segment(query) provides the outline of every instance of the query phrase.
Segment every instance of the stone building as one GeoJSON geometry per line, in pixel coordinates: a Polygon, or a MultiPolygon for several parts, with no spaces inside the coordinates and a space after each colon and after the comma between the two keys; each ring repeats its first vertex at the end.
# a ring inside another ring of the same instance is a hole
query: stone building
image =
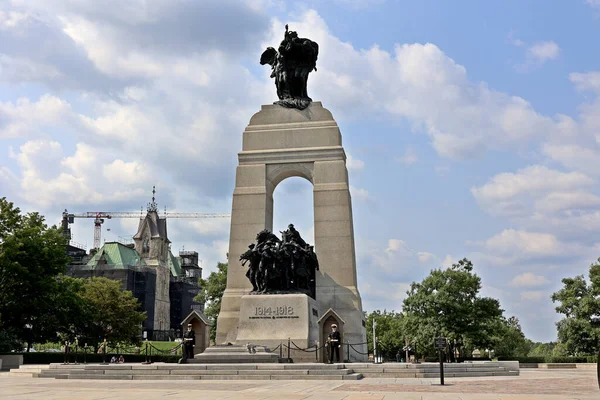
{"type": "Polygon", "coordinates": [[[100,276],[121,281],[124,290],[129,290],[141,302],[141,307],[148,315],[141,328],[147,333],[149,339],[158,340],[168,340],[181,336],[181,321],[189,315],[192,310],[202,313],[204,308],[202,304],[195,302],[194,298],[199,292],[198,280],[202,274],[202,270],[198,263],[198,253],[193,251],[182,251],[177,258],[171,251],[167,231],[167,220],[159,217],[155,202],[149,204],[147,215],[140,220],[137,232],[133,237],[133,243],[106,242],[85,264],[79,263],[72,263],[68,269],[70,275],[85,278],[100,276]]]}

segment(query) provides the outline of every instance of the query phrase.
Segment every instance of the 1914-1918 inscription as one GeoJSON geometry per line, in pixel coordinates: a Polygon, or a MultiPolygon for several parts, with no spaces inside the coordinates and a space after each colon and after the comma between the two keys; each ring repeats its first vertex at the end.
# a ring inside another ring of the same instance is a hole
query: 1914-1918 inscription
{"type": "Polygon", "coordinates": [[[276,306],[274,307],[260,306],[258,307],[254,307],[255,311],[254,315],[249,317],[249,319],[277,319],[296,318],[300,317],[294,314],[294,310],[292,306],[276,306]]]}

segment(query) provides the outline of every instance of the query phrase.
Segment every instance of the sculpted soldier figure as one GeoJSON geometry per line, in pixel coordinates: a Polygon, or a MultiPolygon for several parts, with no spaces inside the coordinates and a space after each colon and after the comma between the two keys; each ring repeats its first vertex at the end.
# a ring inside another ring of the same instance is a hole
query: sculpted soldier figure
{"type": "Polygon", "coordinates": [[[282,241],[269,230],[263,230],[256,235],[256,243],[249,245],[248,250],[239,257],[243,266],[250,263],[246,276],[251,282],[254,294],[267,293],[289,293],[298,292],[307,294],[314,298],[316,293],[316,272],[319,268],[317,257],[312,246],[305,242],[295,228],[293,224],[289,224],[288,229],[282,232],[282,241]]]}
{"type": "Polygon", "coordinates": [[[261,56],[260,63],[262,65],[269,64],[272,69],[271,77],[275,79],[275,83],[279,100],[274,103],[285,107],[292,108],[305,109],[312,101],[307,92],[307,82],[309,73],[316,69],[316,63],[319,48],[317,43],[305,38],[299,38],[296,32],[292,31],[288,31],[288,26],[286,24],[284,38],[277,50],[272,47],[268,47],[261,56]]]}
{"type": "Polygon", "coordinates": [[[255,252],[255,244],[250,244],[248,250],[240,256],[240,261],[242,261],[242,266],[245,266],[246,263],[249,262],[249,267],[246,273],[247,278],[249,279],[253,287],[253,291],[258,291],[259,287],[257,282],[257,278],[260,260],[260,256],[256,250],[255,252]]]}

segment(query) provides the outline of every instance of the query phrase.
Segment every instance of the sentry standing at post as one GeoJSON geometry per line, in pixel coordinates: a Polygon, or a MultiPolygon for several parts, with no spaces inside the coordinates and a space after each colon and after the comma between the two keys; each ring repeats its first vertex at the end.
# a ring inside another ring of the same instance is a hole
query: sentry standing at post
{"type": "Polygon", "coordinates": [[[337,329],[337,325],[333,323],[331,327],[332,331],[328,334],[328,339],[330,347],[330,363],[334,363],[334,352],[337,362],[340,362],[339,350],[341,346],[341,336],[337,329]]]}

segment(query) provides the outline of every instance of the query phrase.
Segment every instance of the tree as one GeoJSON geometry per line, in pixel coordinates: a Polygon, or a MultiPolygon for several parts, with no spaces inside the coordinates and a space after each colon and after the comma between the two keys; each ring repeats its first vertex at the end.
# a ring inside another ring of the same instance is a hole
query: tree
{"type": "Polygon", "coordinates": [[[502,318],[498,323],[497,332],[495,338],[495,342],[493,349],[496,356],[510,358],[527,356],[532,346],[532,342],[527,339],[522,331],[519,321],[516,317],[513,316],[507,319],[502,318]]]}
{"type": "Polygon", "coordinates": [[[557,312],[566,316],[557,323],[559,343],[564,344],[569,355],[575,356],[595,354],[600,342],[600,258],[589,267],[589,276],[590,284],[588,285],[583,275],[579,275],[574,278],[566,278],[562,279],[563,288],[551,296],[552,301],[559,304],[556,308],[557,312]]]}
{"type": "Polygon", "coordinates": [[[366,316],[366,326],[368,346],[369,351],[373,352],[373,318],[376,322],[376,333],[378,341],[377,348],[378,354],[382,355],[385,360],[395,360],[396,353],[399,351],[402,353],[402,357],[406,357],[402,351],[404,344],[404,337],[402,325],[402,314],[391,311],[391,312],[376,310],[366,316]]]}
{"type": "Polygon", "coordinates": [[[89,279],[82,280],[80,296],[85,302],[85,316],[74,329],[93,343],[101,342],[105,339],[113,343],[138,343],[141,336],[141,324],[146,318],[146,313],[139,311],[140,305],[138,301],[133,295],[131,291],[121,291],[121,282],[101,277],[94,277],[89,279]]]}
{"type": "Polygon", "coordinates": [[[200,278],[199,281],[200,291],[195,298],[196,301],[205,304],[205,315],[211,318],[213,322],[210,331],[210,337],[213,342],[216,338],[216,323],[221,307],[221,300],[226,287],[227,277],[227,272],[228,264],[224,263],[218,262],[217,267],[217,271],[211,273],[207,280],[200,278]]]}
{"type": "Polygon", "coordinates": [[[65,250],[66,240],[61,231],[55,226],[49,228],[44,221],[44,217],[35,212],[22,215],[20,209],[4,198],[0,198],[0,315],[2,315],[2,329],[9,332],[28,344],[28,351],[34,341],[40,342],[57,337],[53,322],[56,318],[57,312],[53,302],[53,294],[59,290],[56,276],[65,271],[68,260],[65,250]]]}
{"type": "Polygon", "coordinates": [[[547,358],[553,356],[554,352],[554,348],[556,347],[557,343],[553,342],[545,343],[537,342],[532,344],[532,346],[528,354],[528,357],[540,357],[547,358]]]}
{"type": "Polygon", "coordinates": [[[452,347],[456,346],[464,357],[464,348],[491,348],[494,343],[494,328],[498,326],[503,311],[497,299],[478,296],[481,288],[481,279],[472,272],[473,268],[472,264],[468,259],[464,259],[446,270],[435,269],[420,283],[413,282],[403,303],[403,324],[405,333],[409,336],[411,343],[417,342],[419,350],[431,355],[435,353],[433,343],[435,336],[445,336],[449,341],[452,347]]]}

